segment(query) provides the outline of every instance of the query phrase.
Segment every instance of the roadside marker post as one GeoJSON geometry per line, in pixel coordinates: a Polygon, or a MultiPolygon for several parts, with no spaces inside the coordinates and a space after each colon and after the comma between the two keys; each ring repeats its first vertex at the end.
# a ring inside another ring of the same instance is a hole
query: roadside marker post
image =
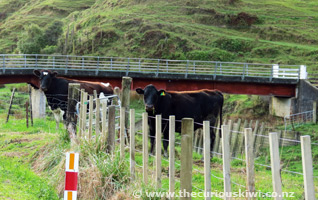
{"type": "Polygon", "coordinates": [[[77,193],[78,177],[78,173],[79,153],[69,152],[67,152],[66,155],[66,160],[65,179],[65,183],[64,200],[76,200],[77,198],[77,193]]]}

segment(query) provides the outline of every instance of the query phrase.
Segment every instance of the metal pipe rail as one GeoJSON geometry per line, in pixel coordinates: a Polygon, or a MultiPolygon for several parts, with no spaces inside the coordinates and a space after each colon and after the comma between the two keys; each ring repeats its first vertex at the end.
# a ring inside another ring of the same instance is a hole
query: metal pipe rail
{"type": "Polygon", "coordinates": [[[129,72],[142,73],[153,73],[157,76],[160,74],[183,74],[187,78],[188,74],[206,75],[217,76],[226,76],[241,77],[242,81],[246,77],[267,78],[271,81],[273,78],[288,79],[307,79],[306,65],[288,65],[266,64],[245,63],[235,62],[204,61],[190,60],[175,60],[157,59],[135,58],[106,57],[94,56],[53,55],[34,54],[0,54],[2,73],[4,73],[8,69],[12,70],[31,69],[39,69],[64,70],[66,75],[69,70],[78,70],[95,71],[97,76],[99,71],[109,71],[126,72],[127,75],[129,72]]]}
{"type": "Polygon", "coordinates": [[[287,126],[289,125],[293,125],[291,126],[296,127],[300,125],[301,124],[305,124],[307,122],[313,122],[313,117],[314,111],[312,110],[308,111],[302,112],[301,113],[297,113],[289,115],[286,115],[284,118],[285,131],[287,130],[287,126]]]}

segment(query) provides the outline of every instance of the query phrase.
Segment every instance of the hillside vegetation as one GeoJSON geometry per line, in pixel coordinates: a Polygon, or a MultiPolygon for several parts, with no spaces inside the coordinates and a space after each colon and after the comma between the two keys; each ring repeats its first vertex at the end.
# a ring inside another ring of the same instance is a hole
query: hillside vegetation
{"type": "Polygon", "coordinates": [[[32,53],[47,53],[114,56],[127,57],[147,57],[181,59],[194,59],[207,60],[289,64],[306,64],[311,72],[317,67],[318,53],[318,39],[316,33],[318,26],[318,2],[314,0],[271,0],[263,1],[241,0],[176,0],[172,1],[156,0],[77,0],[72,1],[60,0],[9,0],[0,2],[0,53],[26,53],[23,44],[42,41],[32,53]],[[54,21],[59,21],[63,23],[61,33],[57,33],[58,40],[51,42],[47,42],[48,38],[33,39],[29,25],[34,23],[43,30],[35,33],[45,35],[54,21]]]}

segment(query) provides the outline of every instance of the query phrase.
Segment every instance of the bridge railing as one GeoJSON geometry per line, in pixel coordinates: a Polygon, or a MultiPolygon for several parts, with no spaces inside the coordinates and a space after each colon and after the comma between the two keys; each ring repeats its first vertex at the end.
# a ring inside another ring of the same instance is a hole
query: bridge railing
{"type": "Polygon", "coordinates": [[[100,71],[112,71],[148,73],[153,73],[157,76],[164,73],[173,74],[182,74],[186,77],[190,74],[206,75],[217,76],[226,76],[241,77],[242,81],[246,77],[259,77],[272,79],[272,78],[295,79],[306,79],[307,77],[306,66],[292,65],[262,64],[231,62],[205,61],[187,60],[175,60],[157,59],[135,58],[104,57],[96,56],[84,56],[62,55],[22,54],[0,54],[2,68],[3,74],[6,69],[23,69],[34,68],[63,70],[67,73],[68,70],[81,70],[96,71],[96,75],[100,71]]]}

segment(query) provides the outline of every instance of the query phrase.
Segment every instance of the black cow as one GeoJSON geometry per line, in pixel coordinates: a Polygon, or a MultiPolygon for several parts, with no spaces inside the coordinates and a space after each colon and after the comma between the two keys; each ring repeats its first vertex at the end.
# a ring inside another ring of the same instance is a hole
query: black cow
{"type": "MultiPolygon", "coordinates": [[[[195,123],[194,128],[195,130],[202,127],[202,126],[196,123],[203,123],[204,119],[210,121],[210,126],[215,126],[217,120],[218,114],[220,117],[220,122],[222,122],[222,110],[224,98],[221,92],[216,90],[204,90],[184,92],[167,92],[163,90],[158,90],[152,85],[148,85],[143,89],[139,88],[135,89],[138,94],[143,94],[144,98],[145,108],[149,116],[162,115],[162,118],[168,119],[170,115],[175,115],[176,120],[180,120],[183,118],[193,118],[195,123]]],[[[169,135],[169,125],[168,121],[162,120],[163,137],[164,155],[167,156],[167,151],[169,135]]],[[[155,120],[153,117],[149,117],[148,122],[150,129],[151,152],[152,154],[154,149],[155,133],[155,120]]],[[[214,144],[215,136],[214,129],[210,127],[210,132],[211,142],[210,146],[211,152],[214,144]]],[[[176,131],[179,132],[181,131],[181,123],[176,121],[176,131]]]]}
{"type": "Polygon", "coordinates": [[[58,73],[57,72],[53,72],[49,70],[34,70],[33,72],[40,80],[40,89],[45,93],[47,100],[48,104],[53,112],[57,123],[57,127],[58,129],[58,124],[61,118],[66,119],[66,115],[68,95],[68,87],[69,83],[80,83],[80,88],[85,90],[89,94],[93,94],[93,91],[96,90],[97,94],[103,93],[106,95],[113,95],[113,90],[112,86],[108,83],[107,84],[99,82],[100,83],[93,82],[74,80],[58,77],[56,77],[58,73]]]}

